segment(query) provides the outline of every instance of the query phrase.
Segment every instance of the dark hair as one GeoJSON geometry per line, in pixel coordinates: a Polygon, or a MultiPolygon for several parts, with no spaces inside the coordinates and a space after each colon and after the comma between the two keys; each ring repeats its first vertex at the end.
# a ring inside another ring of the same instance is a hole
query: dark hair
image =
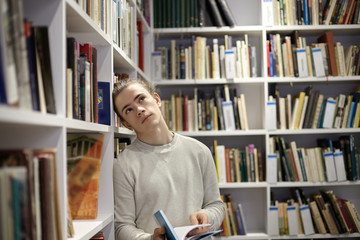
{"type": "Polygon", "coordinates": [[[152,95],[154,95],[155,91],[155,88],[152,83],[148,81],[143,79],[131,78],[120,79],[116,84],[115,82],[114,87],[112,93],[113,107],[115,112],[120,119],[120,120],[124,120],[123,119],[117,109],[115,104],[115,100],[117,96],[121,93],[121,91],[130,85],[136,83],[142,86],[152,95]]]}

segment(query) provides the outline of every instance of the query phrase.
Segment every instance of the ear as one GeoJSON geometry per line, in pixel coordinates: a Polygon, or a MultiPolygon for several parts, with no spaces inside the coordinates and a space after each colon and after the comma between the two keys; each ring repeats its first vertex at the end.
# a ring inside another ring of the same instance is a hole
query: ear
{"type": "Polygon", "coordinates": [[[128,129],[130,130],[134,130],[129,123],[123,120],[122,122],[121,120],[122,125],[128,129]]]}
{"type": "Polygon", "coordinates": [[[158,106],[159,107],[161,107],[161,99],[158,93],[155,92],[154,95],[154,99],[155,99],[158,106]]]}

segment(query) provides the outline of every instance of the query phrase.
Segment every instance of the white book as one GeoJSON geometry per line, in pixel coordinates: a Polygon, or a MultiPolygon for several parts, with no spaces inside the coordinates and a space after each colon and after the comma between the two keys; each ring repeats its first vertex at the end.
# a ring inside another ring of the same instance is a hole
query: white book
{"type": "Polygon", "coordinates": [[[309,76],[308,67],[307,59],[306,50],[305,48],[297,48],[296,51],[297,60],[298,68],[299,77],[307,77],[309,76]]]}
{"type": "Polygon", "coordinates": [[[274,24],[274,18],[273,5],[272,0],[263,0],[262,3],[262,14],[263,26],[273,26],[274,24]]]}
{"type": "Polygon", "coordinates": [[[309,235],[314,234],[314,229],[312,220],[309,206],[307,205],[303,205],[301,206],[300,207],[300,212],[303,225],[305,235],[309,235]]]}
{"type": "Polygon", "coordinates": [[[270,183],[276,183],[277,181],[277,167],[278,169],[277,162],[277,154],[269,154],[267,157],[267,161],[266,166],[267,166],[266,170],[267,182],[270,183]]]}
{"type": "Polygon", "coordinates": [[[325,152],[323,153],[325,165],[326,170],[326,174],[327,180],[328,182],[332,182],[337,181],[337,176],[335,167],[334,154],[331,152],[325,152]]]}
{"type": "Polygon", "coordinates": [[[279,128],[283,130],[284,129],[286,129],[286,119],[285,102],[285,98],[281,97],[279,99],[279,110],[280,124],[279,128]]]}
{"type": "Polygon", "coordinates": [[[315,71],[315,76],[317,77],[321,77],[325,76],[325,70],[323,61],[322,56],[321,48],[311,48],[312,53],[313,55],[313,59],[315,71]]]}
{"type": "Polygon", "coordinates": [[[227,79],[231,79],[235,78],[236,74],[235,65],[235,54],[234,50],[225,50],[225,74],[227,79]]]}
{"type": "Polygon", "coordinates": [[[241,41],[241,45],[240,52],[241,57],[242,77],[244,78],[248,78],[250,75],[248,51],[248,47],[245,43],[245,41],[241,41]]]}
{"type": "Polygon", "coordinates": [[[344,116],[343,112],[344,110],[346,98],[347,97],[343,94],[339,94],[337,104],[336,113],[334,112],[335,117],[334,115],[333,126],[335,128],[340,128],[341,126],[341,121],[344,116]]]}
{"type": "Polygon", "coordinates": [[[202,224],[185,226],[177,227],[173,227],[169,220],[165,214],[162,210],[158,210],[158,211],[154,213],[155,218],[159,225],[165,228],[166,229],[166,233],[167,239],[172,240],[187,240],[206,239],[211,237],[211,236],[216,234],[222,231],[223,230],[212,231],[188,237],[186,236],[190,233],[189,232],[197,228],[206,227],[211,225],[209,224],[202,224]]]}
{"type": "Polygon", "coordinates": [[[340,150],[336,150],[334,153],[334,160],[336,171],[337,180],[338,182],[345,181],[347,180],[346,175],[345,165],[344,160],[343,154],[340,150]]]}
{"type": "Polygon", "coordinates": [[[296,207],[293,205],[289,206],[287,206],[288,223],[289,233],[290,236],[298,235],[298,221],[296,207]]]}
{"type": "Polygon", "coordinates": [[[219,179],[219,183],[226,183],[226,173],[225,156],[225,146],[223,145],[217,145],[216,149],[217,161],[218,175],[219,179]]]}
{"type": "Polygon", "coordinates": [[[238,40],[236,42],[236,77],[238,78],[242,78],[243,76],[241,62],[241,42],[242,41],[238,40]]]}
{"type": "Polygon", "coordinates": [[[231,101],[223,101],[222,104],[223,114],[225,126],[225,130],[232,130],[230,131],[236,130],[234,114],[233,105],[231,101]]]}
{"type": "Polygon", "coordinates": [[[152,80],[157,81],[162,79],[162,59],[161,52],[159,51],[154,51],[156,52],[152,52],[152,59],[151,63],[152,67],[151,71],[152,75],[152,80]]]}
{"type": "Polygon", "coordinates": [[[251,46],[250,48],[250,52],[251,68],[251,77],[257,77],[257,61],[256,52],[256,48],[255,46],[251,46]]]}
{"type": "Polygon", "coordinates": [[[213,78],[215,79],[219,79],[220,77],[220,68],[219,57],[219,53],[218,40],[219,39],[215,38],[213,40],[213,47],[214,57],[214,61],[213,78]]]}
{"type": "Polygon", "coordinates": [[[276,130],[277,128],[277,120],[276,105],[276,101],[268,101],[266,104],[266,126],[268,130],[276,130]]]}
{"type": "Polygon", "coordinates": [[[241,123],[244,125],[241,125],[241,129],[244,130],[249,130],[247,115],[246,105],[245,96],[244,94],[240,94],[239,99],[240,100],[238,100],[240,104],[238,104],[240,108],[239,113],[241,121],[241,123]]]}
{"type": "Polygon", "coordinates": [[[268,229],[268,234],[271,236],[279,236],[279,223],[278,210],[278,206],[270,206],[269,209],[269,219],[268,224],[269,222],[268,229]]]}
{"type": "Polygon", "coordinates": [[[344,49],[340,42],[336,42],[335,51],[337,51],[337,53],[339,69],[340,70],[339,73],[340,76],[345,76],[347,75],[345,63],[345,58],[344,49]]]}
{"type": "Polygon", "coordinates": [[[66,89],[67,87],[66,96],[66,117],[72,119],[73,117],[73,79],[73,72],[71,68],[67,68],[66,83],[66,89]]]}
{"type": "Polygon", "coordinates": [[[333,98],[329,97],[326,102],[325,111],[323,121],[323,128],[331,128],[333,125],[333,118],[335,110],[336,105],[336,101],[333,98]]]}
{"type": "Polygon", "coordinates": [[[220,68],[220,74],[221,78],[226,78],[225,69],[225,47],[224,45],[220,45],[219,48],[219,52],[220,68]]]}

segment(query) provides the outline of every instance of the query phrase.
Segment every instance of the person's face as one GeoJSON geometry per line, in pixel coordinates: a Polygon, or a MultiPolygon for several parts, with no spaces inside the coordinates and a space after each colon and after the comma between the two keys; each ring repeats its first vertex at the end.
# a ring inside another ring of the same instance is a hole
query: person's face
{"type": "Polygon", "coordinates": [[[137,83],[133,83],[121,91],[121,93],[116,97],[115,101],[115,105],[123,120],[122,122],[124,126],[138,133],[145,132],[145,131],[157,126],[160,123],[161,113],[160,109],[161,103],[159,95],[156,92],[153,97],[144,87],[137,83]]]}

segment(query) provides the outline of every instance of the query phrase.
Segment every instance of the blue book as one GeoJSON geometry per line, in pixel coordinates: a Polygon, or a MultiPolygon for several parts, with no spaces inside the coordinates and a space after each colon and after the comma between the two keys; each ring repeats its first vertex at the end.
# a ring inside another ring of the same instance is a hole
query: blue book
{"type": "Polygon", "coordinates": [[[2,47],[0,44],[0,103],[4,103],[5,104],[7,103],[6,96],[5,82],[4,69],[3,71],[4,65],[2,59],[2,51],[1,47],[2,47]]]}
{"type": "Polygon", "coordinates": [[[99,80],[98,85],[98,108],[99,124],[111,125],[110,111],[110,83],[108,82],[100,82],[99,80]]]}
{"type": "Polygon", "coordinates": [[[188,237],[187,236],[189,232],[199,227],[203,227],[210,226],[210,224],[191,225],[187,226],[177,227],[174,228],[162,210],[158,210],[158,211],[154,213],[154,215],[156,219],[160,226],[165,228],[166,230],[166,236],[168,240],[197,240],[210,238],[212,236],[222,231],[222,230],[213,231],[188,237]]]}

